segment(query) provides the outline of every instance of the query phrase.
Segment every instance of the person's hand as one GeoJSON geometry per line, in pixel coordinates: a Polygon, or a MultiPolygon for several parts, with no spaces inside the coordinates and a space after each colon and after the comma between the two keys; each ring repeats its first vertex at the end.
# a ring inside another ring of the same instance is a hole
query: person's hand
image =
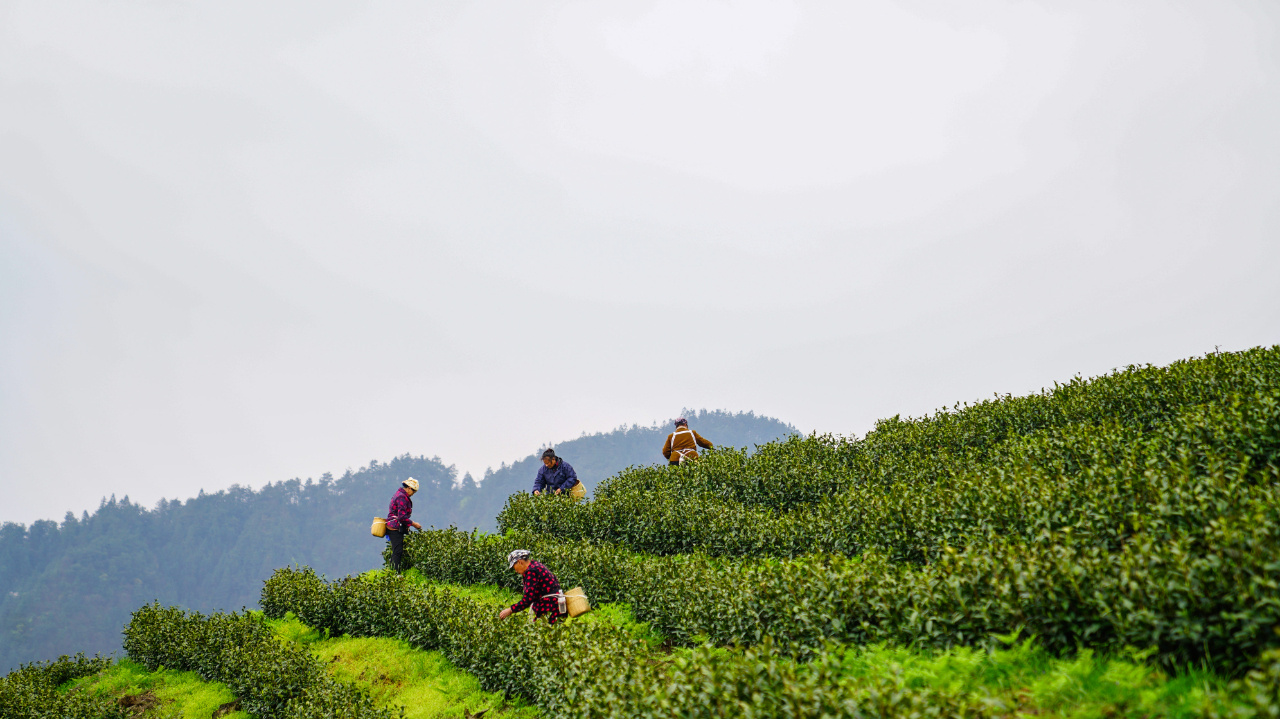
{"type": "Polygon", "coordinates": [[[557,488],[555,491],[555,494],[558,495],[561,493],[561,489],[557,488]]]}
{"type": "Polygon", "coordinates": [[[508,618],[512,613],[510,607],[502,609],[499,615],[499,619],[504,620],[508,618]]]}
{"type": "Polygon", "coordinates": [[[417,529],[420,530],[422,529],[422,525],[419,523],[415,522],[411,522],[412,526],[417,529]]]}
{"type": "Polygon", "coordinates": [[[534,490],[533,493],[534,496],[537,496],[541,494],[542,493],[538,490],[534,490]]]}

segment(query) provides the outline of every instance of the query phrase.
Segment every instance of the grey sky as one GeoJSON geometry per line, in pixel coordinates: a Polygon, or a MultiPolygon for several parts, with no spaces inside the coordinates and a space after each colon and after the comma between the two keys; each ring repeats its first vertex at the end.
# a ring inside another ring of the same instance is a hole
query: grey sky
{"type": "Polygon", "coordinates": [[[1280,7],[1273,2],[707,2],[94,2],[0,0],[0,522],[62,516],[114,493],[142,501],[344,469],[405,452],[438,456],[471,472],[528,454],[542,442],[669,416],[683,407],[750,409],[814,430],[861,434],[878,418],[1006,392],[1024,393],[1078,374],[1280,341],[1280,7]]]}

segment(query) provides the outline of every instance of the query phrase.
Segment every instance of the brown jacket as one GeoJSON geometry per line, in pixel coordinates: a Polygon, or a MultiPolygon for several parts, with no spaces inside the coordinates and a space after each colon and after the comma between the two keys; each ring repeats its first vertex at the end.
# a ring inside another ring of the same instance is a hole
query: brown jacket
{"type": "Polygon", "coordinates": [[[709,449],[713,447],[712,443],[704,439],[694,431],[685,427],[680,427],[668,436],[662,450],[662,455],[670,461],[678,461],[682,458],[687,459],[695,459],[699,456],[696,450],[699,446],[709,449]]]}

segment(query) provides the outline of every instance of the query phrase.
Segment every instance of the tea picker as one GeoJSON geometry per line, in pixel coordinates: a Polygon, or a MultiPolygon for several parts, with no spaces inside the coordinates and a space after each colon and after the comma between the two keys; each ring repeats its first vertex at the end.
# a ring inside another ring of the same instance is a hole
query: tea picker
{"type": "Polygon", "coordinates": [[[521,601],[499,612],[498,618],[504,620],[513,614],[532,607],[531,622],[546,616],[551,624],[557,623],[564,616],[577,617],[590,609],[585,593],[580,586],[563,593],[557,579],[546,566],[539,562],[531,560],[529,550],[518,549],[510,552],[507,558],[508,566],[523,577],[523,589],[521,601]]]}
{"type": "Polygon", "coordinates": [[[386,536],[392,547],[391,568],[400,574],[404,537],[411,528],[422,529],[420,524],[411,520],[413,506],[411,498],[418,490],[419,484],[415,478],[407,478],[392,498],[386,519],[375,517],[371,529],[372,535],[376,537],[386,536]]]}
{"type": "Polygon", "coordinates": [[[585,488],[577,476],[572,466],[556,455],[553,449],[547,448],[541,456],[543,467],[539,468],[534,484],[532,493],[537,496],[544,493],[560,495],[563,491],[575,499],[582,499],[585,495],[585,488]]]}
{"type": "Polygon", "coordinates": [[[670,466],[678,466],[689,460],[698,459],[698,447],[709,449],[713,447],[712,443],[701,436],[695,431],[690,429],[686,418],[680,417],[674,421],[675,431],[668,435],[662,450],[662,454],[668,461],[670,466]]]}

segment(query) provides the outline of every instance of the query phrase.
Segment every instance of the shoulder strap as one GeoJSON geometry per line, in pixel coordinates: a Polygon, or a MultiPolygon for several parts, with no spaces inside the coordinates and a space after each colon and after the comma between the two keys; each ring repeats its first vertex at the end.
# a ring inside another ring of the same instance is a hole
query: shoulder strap
{"type": "Polygon", "coordinates": [[[686,429],[675,432],[671,435],[672,446],[672,450],[677,453],[681,454],[682,458],[687,453],[696,451],[697,444],[696,437],[692,431],[686,428],[686,429]],[[675,437],[681,434],[690,434],[694,439],[694,447],[687,449],[675,449],[675,437]]]}

